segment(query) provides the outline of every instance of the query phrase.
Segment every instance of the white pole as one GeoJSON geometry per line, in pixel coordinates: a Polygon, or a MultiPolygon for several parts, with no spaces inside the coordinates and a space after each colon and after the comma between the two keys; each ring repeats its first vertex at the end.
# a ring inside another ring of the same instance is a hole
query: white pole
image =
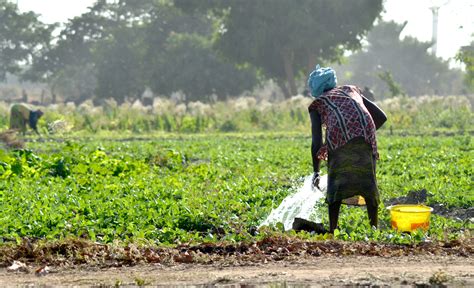
{"type": "Polygon", "coordinates": [[[440,7],[432,7],[430,8],[432,11],[433,16],[432,31],[432,54],[436,56],[437,52],[437,48],[438,28],[438,12],[440,7]]]}

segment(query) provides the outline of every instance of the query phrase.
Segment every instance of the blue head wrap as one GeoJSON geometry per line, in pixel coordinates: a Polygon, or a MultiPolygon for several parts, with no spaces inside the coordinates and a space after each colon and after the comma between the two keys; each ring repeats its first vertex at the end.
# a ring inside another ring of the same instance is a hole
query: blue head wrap
{"type": "Polygon", "coordinates": [[[310,74],[307,83],[311,93],[312,97],[319,97],[324,91],[329,90],[337,86],[337,80],[335,72],[331,67],[324,68],[320,68],[318,64],[315,69],[310,74]]]}

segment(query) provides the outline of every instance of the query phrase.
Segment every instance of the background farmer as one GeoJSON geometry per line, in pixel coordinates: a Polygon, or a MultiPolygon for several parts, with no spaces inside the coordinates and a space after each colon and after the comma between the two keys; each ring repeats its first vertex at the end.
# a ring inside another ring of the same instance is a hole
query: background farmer
{"type": "Polygon", "coordinates": [[[329,205],[330,232],[337,228],[337,224],[340,207],[344,200],[359,195],[364,198],[367,206],[369,220],[371,225],[377,227],[378,219],[378,213],[379,195],[376,178],[376,161],[378,157],[374,118],[378,124],[377,129],[386,119],[385,114],[373,103],[363,97],[360,89],[355,86],[336,86],[337,80],[335,72],[332,68],[322,68],[318,67],[309,74],[308,85],[312,96],[316,98],[309,107],[312,129],[312,154],[314,174],[313,179],[313,185],[319,185],[320,160],[325,158],[328,162],[328,178],[327,201],[329,205]],[[326,128],[326,139],[324,145],[322,139],[322,124],[326,128]],[[369,109],[373,116],[369,113],[369,109]]]}
{"type": "Polygon", "coordinates": [[[10,129],[15,129],[20,130],[24,135],[27,128],[27,124],[39,135],[37,128],[37,123],[43,114],[42,110],[33,110],[25,104],[15,104],[11,106],[10,123],[10,129]]]}

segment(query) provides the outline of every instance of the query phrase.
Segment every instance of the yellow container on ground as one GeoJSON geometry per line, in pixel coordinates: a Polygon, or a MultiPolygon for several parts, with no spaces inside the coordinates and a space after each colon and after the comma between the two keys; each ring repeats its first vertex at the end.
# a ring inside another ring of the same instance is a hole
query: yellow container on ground
{"type": "Polygon", "coordinates": [[[430,216],[433,208],[424,205],[412,204],[405,204],[401,205],[396,205],[388,207],[390,211],[392,228],[399,231],[408,232],[414,231],[418,229],[421,229],[425,231],[429,229],[430,216]]]}

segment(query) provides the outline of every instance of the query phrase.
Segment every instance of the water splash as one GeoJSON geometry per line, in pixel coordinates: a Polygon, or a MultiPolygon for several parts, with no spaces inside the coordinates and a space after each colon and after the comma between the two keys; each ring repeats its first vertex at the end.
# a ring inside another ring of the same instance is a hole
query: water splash
{"type": "Polygon", "coordinates": [[[277,208],[272,210],[268,217],[259,226],[274,225],[279,222],[283,223],[285,230],[289,230],[292,229],[292,225],[295,217],[306,219],[318,223],[322,223],[322,216],[315,212],[315,206],[320,199],[324,198],[327,190],[327,175],[321,176],[319,188],[313,187],[311,183],[312,179],[312,175],[305,177],[303,186],[298,189],[297,192],[286,197],[277,208]]]}

